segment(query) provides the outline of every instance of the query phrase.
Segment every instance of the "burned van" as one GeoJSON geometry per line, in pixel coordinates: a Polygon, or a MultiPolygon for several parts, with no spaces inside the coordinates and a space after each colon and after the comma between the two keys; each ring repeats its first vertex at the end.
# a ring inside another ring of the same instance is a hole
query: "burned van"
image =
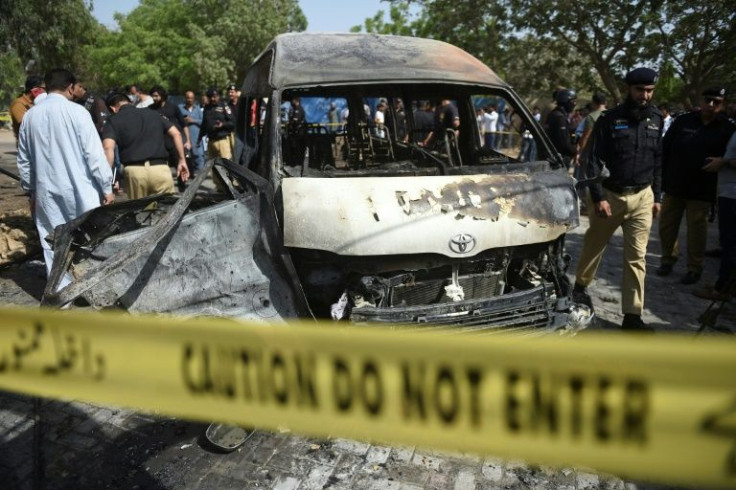
{"type": "Polygon", "coordinates": [[[209,314],[274,320],[302,317],[420,327],[448,327],[469,331],[523,329],[536,332],[579,327],[590,313],[571,302],[564,243],[565,232],[578,225],[579,211],[574,182],[533,116],[513,90],[485,65],[459,48],[437,41],[406,37],[353,34],[298,34],[279,35],[254,61],[243,82],[236,131],[244,146],[236,162],[216,159],[207,163],[220,191],[206,187],[203,172],[181,196],[158,196],[97,209],[56,230],[56,261],[45,297],[50,304],[85,302],[94,307],[201,315],[209,314]],[[72,282],[57,290],[65,274],[72,282]]]}

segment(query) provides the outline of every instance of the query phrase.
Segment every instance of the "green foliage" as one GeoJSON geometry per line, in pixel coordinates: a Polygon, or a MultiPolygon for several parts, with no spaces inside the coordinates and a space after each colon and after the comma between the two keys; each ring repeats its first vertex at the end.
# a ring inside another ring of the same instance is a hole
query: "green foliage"
{"type": "Polygon", "coordinates": [[[47,0],[1,0],[0,5],[0,52],[7,53],[14,51],[24,65],[31,60],[35,60],[35,72],[42,73],[49,69],[62,66],[76,71],[82,64],[82,54],[79,47],[92,43],[99,32],[97,22],[91,14],[91,0],[56,0],[52,2],[47,0]]]}
{"type": "Polygon", "coordinates": [[[542,39],[560,39],[583,55],[582,63],[586,63],[597,71],[607,91],[619,102],[623,97],[620,82],[622,73],[646,59],[643,40],[651,29],[664,0],[577,0],[510,0],[510,7],[514,14],[512,21],[517,29],[526,29],[542,39]]]}
{"type": "Polygon", "coordinates": [[[444,41],[457,46],[473,54],[494,69],[498,69],[505,60],[505,44],[511,32],[504,0],[466,0],[461,2],[449,0],[424,0],[409,2],[422,6],[425,14],[417,21],[418,27],[417,31],[419,36],[432,38],[444,41]]]}
{"type": "Polygon", "coordinates": [[[108,87],[136,83],[147,89],[155,84],[162,84],[171,92],[182,92],[189,89],[200,90],[212,85],[221,87],[230,82],[237,83],[243,80],[245,72],[255,57],[275,35],[282,33],[306,28],[306,20],[295,0],[274,0],[267,2],[255,0],[142,0],[140,5],[127,16],[117,16],[119,30],[106,33],[96,45],[88,50],[88,55],[98,69],[101,84],[108,87]]]}
{"type": "Polygon", "coordinates": [[[558,87],[570,88],[578,92],[581,103],[596,91],[602,89],[602,83],[596,71],[584,62],[584,57],[560,39],[544,39],[528,34],[522,37],[511,37],[508,42],[502,69],[498,70],[502,77],[531,103],[546,105],[551,101],[551,93],[558,87]]]}
{"type": "Polygon", "coordinates": [[[683,100],[684,86],[682,79],[677,76],[672,60],[667,60],[662,65],[659,71],[659,80],[657,83],[656,93],[657,99],[660,103],[666,102],[679,104],[683,100]]]}
{"type": "Polygon", "coordinates": [[[7,109],[11,103],[23,90],[25,75],[18,55],[13,51],[0,53],[0,111],[7,109]]]}
{"type": "Polygon", "coordinates": [[[390,6],[389,15],[390,23],[384,20],[385,15],[383,10],[379,11],[371,18],[366,19],[363,26],[355,26],[351,28],[351,32],[360,32],[364,29],[369,33],[398,35],[409,36],[418,36],[417,32],[418,24],[410,22],[409,3],[399,3],[390,6]]]}
{"type": "Polygon", "coordinates": [[[624,97],[623,75],[635,66],[651,66],[662,70],[662,80],[656,96],[661,100],[691,104],[703,88],[719,82],[736,90],[736,58],[732,55],[736,46],[736,0],[717,0],[696,3],[671,0],[389,0],[392,9],[403,15],[391,15],[387,22],[382,11],[364,22],[365,31],[379,33],[394,32],[438,39],[454,44],[473,54],[496,71],[523,94],[530,98],[550,94],[557,86],[570,86],[585,94],[603,89],[612,95],[614,102],[624,97]],[[407,12],[415,14],[409,23],[407,12]]]}
{"type": "Polygon", "coordinates": [[[671,95],[684,101],[688,106],[697,104],[702,90],[711,85],[726,85],[736,90],[736,62],[733,55],[736,44],[736,0],[712,0],[704,3],[674,2],[666,2],[661,12],[661,20],[657,25],[657,31],[651,36],[650,47],[654,58],[659,52],[664,66],[668,66],[681,81],[678,92],[671,95]]]}
{"type": "Polygon", "coordinates": [[[101,27],[91,14],[91,0],[0,0],[0,104],[5,104],[8,97],[17,96],[26,74],[24,70],[27,69],[29,74],[41,74],[50,69],[60,67],[67,68],[77,73],[83,72],[88,65],[83,53],[85,46],[93,44],[101,31],[101,27]]]}

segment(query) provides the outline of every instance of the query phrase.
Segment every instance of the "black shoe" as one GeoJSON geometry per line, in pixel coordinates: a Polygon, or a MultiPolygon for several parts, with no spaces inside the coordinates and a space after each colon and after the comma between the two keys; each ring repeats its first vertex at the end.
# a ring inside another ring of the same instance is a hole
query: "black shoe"
{"type": "Polygon", "coordinates": [[[577,283],[575,283],[572,293],[572,298],[573,302],[584,305],[588,306],[593,313],[594,309],[592,302],[592,299],[587,291],[587,288],[577,283]]]}
{"type": "Polygon", "coordinates": [[[689,271],[682,277],[680,282],[685,285],[689,285],[697,283],[700,279],[701,277],[701,273],[690,271],[689,271]]]}
{"type": "Polygon", "coordinates": [[[656,272],[657,275],[662,277],[670,275],[673,269],[673,264],[669,264],[665,263],[660,265],[656,272]]]}
{"type": "Polygon", "coordinates": [[[654,329],[643,322],[640,315],[630,314],[625,314],[621,327],[622,330],[637,332],[654,332],[654,329]]]}

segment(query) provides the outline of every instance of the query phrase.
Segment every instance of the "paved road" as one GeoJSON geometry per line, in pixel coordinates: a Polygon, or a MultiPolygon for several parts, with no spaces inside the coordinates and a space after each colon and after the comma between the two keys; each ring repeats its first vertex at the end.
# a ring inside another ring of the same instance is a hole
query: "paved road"
{"type": "MultiPolygon", "coordinates": [[[[314,440],[291,435],[254,431],[241,449],[224,455],[213,451],[201,439],[205,425],[108,407],[72,402],[42,400],[34,408],[34,399],[9,393],[0,394],[0,488],[31,489],[35,481],[41,481],[40,488],[213,489],[237,489],[268,488],[281,490],[334,489],[472,489],[513,488],[614,489],[647,487],[573,468],[554,469],[489,458],[442,454],[414,447],[388,447],[344,439],[314,440]],[[34,411],[40,415],[40,423],[34,424],[34,411]]],[[[693,332],[698,328],[697,319],[708,303],[689,294],[692,288],[680,285],[676,276],[664,279],[651,275],[647,283],[645,320],[659,331],[693,332]]],[[[621,275],[621,235],[613,239],[595,284],[591,289],[599,320],[591,330],[616,328],[621,320],[618,289],[621,275]]],[[[37,305],[43,281],[43,265],[37,261],[0,269],[0,303],[37,305]]],[[[8,144],[7,132],[0,131],[0,166],[12,169],[12,138],[8,144]]],[[[588,220],[583,218],[581,227],[568,235],[568,252],[576,258],[588,220]]],[[[649,246],[648,267],[651,272],[658,263],[656,231],[649,246]]],[[[707,259],[705,279],[713,279],[717,265],[715,259],[707,259]]],[[[720,324],[732,328],[736,327],[734,312],[729,310],[720,324]]]]}

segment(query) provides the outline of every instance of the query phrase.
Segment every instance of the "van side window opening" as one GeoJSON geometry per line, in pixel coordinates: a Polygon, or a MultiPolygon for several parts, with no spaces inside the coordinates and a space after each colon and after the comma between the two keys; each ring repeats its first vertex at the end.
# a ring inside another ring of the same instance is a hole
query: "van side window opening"
{"type": "Polygon", "coordinates": [[[453,88],[436,87],[413,95],[407,88],[387,90],[368,87],[353,86],[330,89],[287,90],[282,93],[280,111],[280,140],[284,163],[289,175],[335,176],[360,174],[383,175],[446,175],[466,172],[462,168],[487,167],[485,171],[492,171],[493,166],[530,161],[536,156],[529,150],[542,146],[532,142],[536,137],[529,129],[528,117],[509,100],[497,94],[466,95],[453,88]]]}

